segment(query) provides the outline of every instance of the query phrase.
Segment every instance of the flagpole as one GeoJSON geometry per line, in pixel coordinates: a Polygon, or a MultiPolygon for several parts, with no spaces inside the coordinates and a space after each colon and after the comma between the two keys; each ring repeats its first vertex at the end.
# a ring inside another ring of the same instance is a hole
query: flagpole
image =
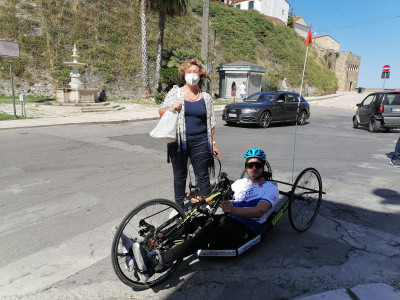
{"type": "Polygon", "coordinates": [[[292,167],[292,185],[294,182],[294,170],[295,158],[296,150],[297,130],[297,123],[299,115],[300,105],[301,101],[303,84],[304,80],[306,65],[308,55],[309,45],[312,41],[311,32],[311,25],[306,39],[306,43],[307,47],[306,48],[306,53],[303,68],[301,83],[299,95],[297,110],[296,115],[295,135],[294,142],[293,156],[292,167]]]}

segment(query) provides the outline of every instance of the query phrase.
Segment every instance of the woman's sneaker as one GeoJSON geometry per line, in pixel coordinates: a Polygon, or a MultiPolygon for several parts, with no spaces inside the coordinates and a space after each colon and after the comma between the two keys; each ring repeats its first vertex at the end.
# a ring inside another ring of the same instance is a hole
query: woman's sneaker
{"type": "Polygon", "coordinates": [[[392,159],[391,158],[390,163],[393,167],[400,168],[400,160],[396,159],[392,159]]]}
{"type": "Polygon", "coordinates": [[[152,252],[148,251],[141,246],[138,242],[134,242],[132,249],[134,254],[134,258],[139,271],[138,273],[141,280],[146,284],[149,278],[154,272],[163,268],[163,264],[162,262],[161,255],[157,252],[152,252]]]}

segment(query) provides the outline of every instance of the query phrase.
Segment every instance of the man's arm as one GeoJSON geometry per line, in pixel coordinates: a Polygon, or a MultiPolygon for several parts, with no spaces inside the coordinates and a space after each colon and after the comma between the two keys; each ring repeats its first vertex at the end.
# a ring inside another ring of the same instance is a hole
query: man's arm
{"type": "Polygon", "coordinates": [[[230,214],[230,215],[242,217],[247,218],[259,218],[265,214],[270,208],[270,206],[267,202],[263,201],[259,201],[258,204],[254,207],[234,207],[232,202],[230,201],[221,201],[221,207],[223,211],[230,214]]]}

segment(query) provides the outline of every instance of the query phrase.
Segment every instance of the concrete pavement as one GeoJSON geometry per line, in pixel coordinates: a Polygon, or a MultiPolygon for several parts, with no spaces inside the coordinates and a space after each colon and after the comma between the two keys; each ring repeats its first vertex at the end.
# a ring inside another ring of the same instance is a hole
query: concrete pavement
{"type": "MultiPolygon", "coordinates": [[[[158,106],[153,106],[133,104],[121,104],[125,109],[116,111],[106,112],[98,112],[82,113],[79,108],[69,107],[42,105],[38,107],[32,105],[26,107],[26,112],[28,117],[35,116],[34,118],[3,121],[0,122],[0,130],[37,127],[67,125],[90,124],[105,124],[129,122],[136,122],[146,120],[159,119],[158,106]]],[[[383,283],[372,283],[370,284],[360,285],[353,287],[348,287],[314,295],[305,295],[294,299],[299,300],[315,300],[319,299],[334,300],[338,299],[343,300],[400,300],[400,291],[396,290],[392,287],[383,283]]],[[[319,97],[306,97],[311,105],[328,106],[354,110],[355,104],[360,102],[367,95],[353,92],[347,92],[319,97]]],[[[13,114],[11,105],[6,106],[2,105],[0,111],[4,111],[10,114],[13,114]]],[[[220,112],[224,106],[216,106],[215,109],[220,112]]]]}

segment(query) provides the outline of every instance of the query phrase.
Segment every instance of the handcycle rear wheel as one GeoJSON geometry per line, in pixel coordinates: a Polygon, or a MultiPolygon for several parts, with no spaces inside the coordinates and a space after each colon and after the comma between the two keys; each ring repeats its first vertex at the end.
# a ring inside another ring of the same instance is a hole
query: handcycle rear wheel
{"type": "Polygon", "coordinates": [[[165,251],[180,243],[184,240],[188,238],[188,230],[186,224],[184,224],[178,234],[173,235],[175,229],[178,224],[184,220],[185,214],[181,208],[174,202],[164,199],[155,199],[146,202],[140,205],[131,211],[120,224],[116,232],[112,243],[111,256],[112,263],[115,273],[122,282],[128,286],[140,289],[145,289],[160,283],[168,278],[178,267],[183,259],[178,259],[163,269],[152,274],[147,283],[141,281],[137,271],[131,248],[134,241],[138,241],[147,251],[153,251],[157,250],[161,252],[165,251]]]}
{"type": "Polygon", "coordinates": [[[322,199],[322,181],[319,172],[313,168],[308,168],[303,170],[296,179],[291,190],[289,208],[289,218],[291,226],[297,231],[302,232],[308,229],[314,221],[318,213],[322,199]]]}

